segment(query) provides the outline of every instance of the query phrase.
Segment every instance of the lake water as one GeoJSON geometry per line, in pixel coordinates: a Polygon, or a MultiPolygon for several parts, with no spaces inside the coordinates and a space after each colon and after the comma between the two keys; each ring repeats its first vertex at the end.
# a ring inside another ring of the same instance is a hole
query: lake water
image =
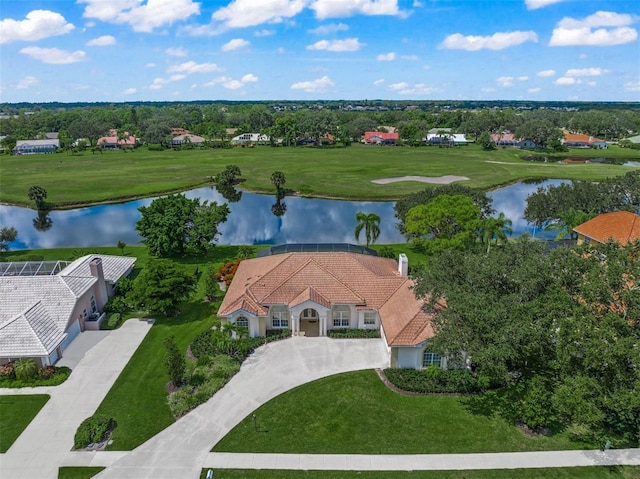
{"type": "MultiPolygon", "coordinates": [[[[231,212],[227,222],[221,226],[220,244],[268,244],[345,242],[354,243],[355,214],[359,211],[378,214],[381,218],[379,244],[405,242],[404,237],[398,232],[394,215],[394,202],[345,201],[294,197],[286,197],[279,203],[286,205],[286,211],[280,216],[275,216],[272,210],[276,197],[243,192],[239,202],[229,204],[231,212]]],[[[4,205],[0,205],[0,226],[14,226],[18,231],[18,239],[10,245],[11,249],[33,249],[38,248],[115,246],[119,240],[129,245],[137,245],[141,240],[135,229],[135,223],[140,218],[139,207],[149,205],[153,198],[118,204],[102,205],[65,211],[51,211],[47,216],[38,218],[38,213],[32,209],[4,205]]],[[[561,180],[548,180],[537,184],[519,183],[490,192],[494,209],[513,221],[513,236],[527,233],[538,238],[554,238],[555,232],[537,231],[522,218],[527,196],[541,186],[561,183],[561,180]]],[[[222,203],[226,201],[215,188],[205,187],[185,192],[185,196],[222,203]]]]}

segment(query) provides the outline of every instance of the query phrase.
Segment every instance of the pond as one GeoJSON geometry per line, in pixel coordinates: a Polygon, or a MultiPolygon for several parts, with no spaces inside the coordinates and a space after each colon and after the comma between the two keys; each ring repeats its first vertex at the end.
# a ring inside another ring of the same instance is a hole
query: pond
{"type": "MultiPolygon", "coordinates": [[[[240,201],[229,204],[231,212],[227,222],[221,226],[220,244],[263,244],[343,242],[354,243],[355,214],[360,211],[378,214],[381,218],[379,244],[405,242],[404,238],[397,229],[393,202],[347,201],[294,197],[287,197],[279,202],[272,196],[243,192],[240,201]]],[[[118,204],[101,205],[70,210],[52,211],[45,216],[27,208],[0,205],[0,226],[14,226],[18,231],[18,239],[10,245],[12,250],[42,248],[115,246],[119,240],[131,246],[141,242],[134,225],[140,216],[138,207],[150,205],[152,198],[118,204]]],[[[514,236],[526,233],[538,238],[553,238],[555,233],[536,230],[524,220],[523,215],[527,196],[541,186],[561,183],[561,180],[548,180],[540,183],[519,183],[490,192],[494,209],[512,220],[514,236]]],[[[214,187],[204,187],[184,192],[185,196],[221,203],[226,201],[214,187]]]]}

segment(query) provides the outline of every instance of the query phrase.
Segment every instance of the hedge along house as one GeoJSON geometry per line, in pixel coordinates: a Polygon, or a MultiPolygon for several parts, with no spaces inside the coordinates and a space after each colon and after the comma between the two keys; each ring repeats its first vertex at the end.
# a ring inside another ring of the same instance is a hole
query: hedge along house
{"type": "Polygon", "coordinates": [[[113,295],[119,280],[130,273],[135,263],[135,258],[101,255],[88,255],[71,262],[32,262],[0,263],[0,365],[21,358],[33,358],[39,366],[52,365],[60,358],[68,345],[82,332],[88,329],[98,329],[102,317],[101,313],[109,297],[113,295]]]}
{"type": "Polygon", "coordinates": [[[241,262],[218,312],[220,319],[248,329],[250,337],[265,337],[270,330],[290,329],[292,336],[327,336],[330,330],[343,329],[372,329],[379,330],[389,352],[391,367],[418,368],[435,364],[445,367],[445,359],[428,350],[428,341],[434,334],[431,323],[435,312],[427,310],[424,301],[416,299],[412,289],[413,282],[408,276],[408,260],[403,253],[398,261],[369,255],[346,252],[304,252],[273,255],[246,260],[241,262]]]}

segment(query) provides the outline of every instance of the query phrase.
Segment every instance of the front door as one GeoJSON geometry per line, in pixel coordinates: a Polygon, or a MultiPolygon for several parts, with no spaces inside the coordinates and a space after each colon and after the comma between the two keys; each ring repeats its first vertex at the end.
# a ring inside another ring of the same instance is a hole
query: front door
{"type": "Polygon", "coordinates": [[[319,337],[320,323],[318,312],[312,308],[308,308],[303,310],[300,316],[300,332],[309,337],[319,337]]]}

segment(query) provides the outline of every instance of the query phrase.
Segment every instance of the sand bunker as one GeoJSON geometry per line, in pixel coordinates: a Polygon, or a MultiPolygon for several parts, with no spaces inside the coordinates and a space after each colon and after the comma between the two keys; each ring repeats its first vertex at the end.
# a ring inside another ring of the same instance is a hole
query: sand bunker
{"type": "Polygon", "coordinates": [[[412,176],[408,176],[391,178],[387,178],[372,180],[373,183],[380,184],[386,184],[405,181],[416,181],[425,183],[438,184],[449,184],[453,182],[458,181],[469,180],[468,177],[449,175],[437,177],[412,176]]]}

